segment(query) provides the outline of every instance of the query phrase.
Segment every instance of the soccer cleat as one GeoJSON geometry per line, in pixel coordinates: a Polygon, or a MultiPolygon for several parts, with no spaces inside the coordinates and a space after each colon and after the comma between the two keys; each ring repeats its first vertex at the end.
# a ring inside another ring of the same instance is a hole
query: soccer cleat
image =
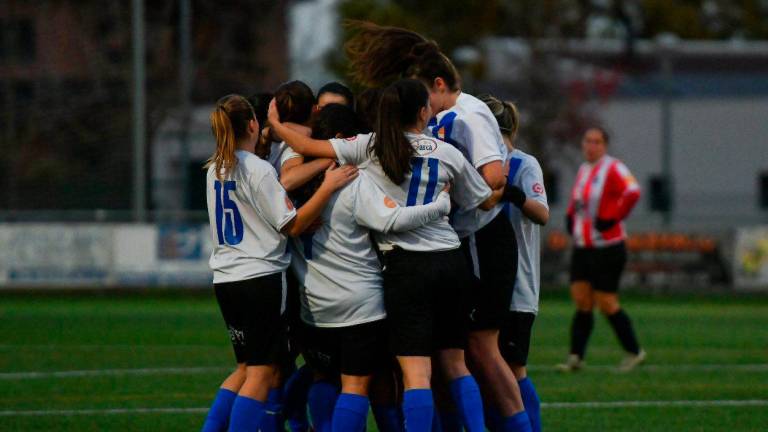
{"type": "Polygon", "coordinates": [[[619,363],[618,370],[621,372],[629,372],[642,363],[643,363],[646,358],[646,353],[642,348],[638,354],[629,354],[619,363]]]}
{"type": "Polygon", "coordinates": [[[572,372],[577,371],[581,369],[585,366],[585,362],[576,354],[570,354],[565,362],[556,365],[556,369],[562,372],[572,372]]]}

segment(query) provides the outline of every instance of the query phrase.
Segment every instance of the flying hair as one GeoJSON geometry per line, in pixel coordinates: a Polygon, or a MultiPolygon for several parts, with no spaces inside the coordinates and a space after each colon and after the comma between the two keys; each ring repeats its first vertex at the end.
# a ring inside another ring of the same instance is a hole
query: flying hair
{"type": "Polygon", "coordinates": [[[402,79],[395,82],[384,89],[379,102],[379,113],[374,131],[375,135],[369,152],[375,156],[384,172],[391,181],[398,185],[405,181],[405,176],[411,172],[411,158],[414,154],[414,149],[405,134],[406,130],[417,123],[420,110],[427,107],[429,95],[427,89],[421,81],[413,79],[402,79]]]}
{"type": "Polygon", "coordinates": [[[460,90],[460,77],[455,67],[447,57],[441,52],[438,44],[413,31],[396,27],[378,25],[367,21],[347,20],[344,26],[354,34],[345,44],[345,51],[349,60],[352,79],[366,87],[376,87],[385,86],[400,78],[413,78],[421,80],[430,88],[433,84],[435,79],[439,77],[443,79],[451,90],[460,90]]]}

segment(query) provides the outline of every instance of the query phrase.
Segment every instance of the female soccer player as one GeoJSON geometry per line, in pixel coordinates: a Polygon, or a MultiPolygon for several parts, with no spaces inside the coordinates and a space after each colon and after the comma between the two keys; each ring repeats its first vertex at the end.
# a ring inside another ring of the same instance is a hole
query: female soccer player
{"type": "Polygon", "coordinates": [[[318,111],[323,109],[326,105],[333,104],[339,104],[347,106],[354,109],[355,101],[354,95],[350,89],[342,83],[336,82],[331,82],[324,85],[318,90],[316,100],[316,107],[318,111]]]}
{"type": "Polygon", "coordinates": [[[517,240],[519,256],[517,278],[508,316],[500,332],[499,345],[502,354],[517,378],[526,412],[530,418],[532,431],[541,432],[539,397],[527,373],[526,366],[530,344],[532,326],[538,310],[540,278],[540,225],[545,225],[549,218],[549,212],[541,167],[536,158],[514,147],[514,141],[519,125],[519,115],[514,103],[503,102],[492,96],[487,95],[480,98],[486,103],[499,124],[499,129],[509,152],[509,168],[505,193],[507,202],[503,211],[509,218],[514,228],[517,240]]]}
{"type": "Polygon", "coordinates": [[[619,366],[620,371],[629,371],[644,361],[646,354],[640,347],[629,317],[619,304],[618,291],[620,280],[627,258],[625,245],[626,231],[622,222],[629,214],[640,197],[639,185],[626,166],[619,160],[607,155],[609,136],[603,128],[591,127],[585,133],[582,140],[582,152],[586,160],[579,168],[571,194],[566,217],[566,226],[573,239],[574,246],[571,263],[571,294],[577,309],[572,321],[570,354],[565,362],[557,367],[564,371],[574,371],[583,368],[587,343],[593,328],[593,309],[595,305],[607,318],[627,354],[619,366]]]}
{"type": "MultiPolygon", "coordinates": [[[[419,79],[428,87],[431,108],[436,117],[430,123],[431,134],[436,137],[451,144],[461,151],[482,176],[490,188],[501,192],[505,184],[504,162],[507,158],[507,151],[493,115],[483,102],[461,91],[459,73],[435,43],[414,32],[394,27],[383,27],[367,22],[351,22],[350,27],[356,34],[345,44],[353,77],[362,84],[376,87],[395,77],[401,76],[419,79]]],[[[483,388],[486,398],[501,415],[504,430],[527,431],[530,427],[515,376],[499,351],[498,334],[504,324],[514,287],[517,269],[517,246],[514,231],[508,219],[501,212],[502,204],[486,212],[477,212],[475,208],[462,208],[454,215],[452,224],[462,241],[462,248],[473,270],[475,298],[473,306],[469,347],[470,360],[483,388]]]]}
{"type": "MultiPolygon", "coordinates": [[[[368,397],[370,383],[374,372],[385,372],[388,365],[384,300],[380,263],[371,243],[370,230],[384,233],[409,231],[448,215],[451,201],[447,193],[440,193],[436,200],[425,205],[401,207],[383,193],[366,174],[362,174],[357,180],[335,194],[321,216],[322,224],[318,230],[300,240],[294,239],[295,256],[293,262],[302,290],[302,320],[306,323],[305,338],[305,357],[308,363],[327,378],[337,377],[341,373],[341,394],[336,402],[331,423],[320,413],[312,412],[313,424],[318,432],[329,430],[341,432],[363,431],[369,406],[368,397]]],[[[330,115],[332,109],[346,110],[348,120],[355,121],[354,112],[346,106],[329,105],[320,113],[330,115]]],[[[336,395],[327,391],[328,384],[320,382],[322,393],[326,394],[326,402],[333,402],[336,395]]]]}
{"type": "Polygon", "coordinates": [[[216,297],[230,335],[238,367],[222,384],[203,427],[204,432],[227,430],[236,431],[257,431],[265,415],[265,401],[276,370],[276,364],[288,348],[282,314],[284,294],[284,272],[291,260],[286,250],[286,235],[295,236],[301,234],[317,217],[334,192],[357,176],[356,167],[347,166],[327,171],[323,185],[301,209],[295,210],[270,165],[253,154],[258,136],[259,126],[252,107],[241,95],[228,95],[219,100],[211,116],[211,123],[216,142],[216,150],[207,163],[206,189],[208,209],[214,247],[210,260],[216,297]]]}
{"type": "MultiPolygon", "coordinates": [[[[391,349],[397,357],[404,375],[403,409],[407,431],[429,431],[432,425],[433,407],[431,387],[431,356],[437,349],[443,372],[450,381],[455,401],[469,431],[483,431],[482,403],[477,385],[465,366],[464,355],[467,311],[465,305],[468,276],[458,237],[446,220],[442,219],[412,231],[377,235],[377,241],[384,254],[384,287],[385,305],[389,320],[391,349]]],[[[432,202],[443,187],[450,182],[453,200],[463,207],[489,208],[492,192],[477,172],[454,147],[421,133],[431,116],[426,87],[418,80],[402,79],[387,87],[381,97],[377,124],[374,134],[359,135],[350,139],[313,140],[294,132],[282,125],[274,105],[270,106],[269,121],[294,150],[305,155],[339,158],[340,162],[363,166],[365,173],[399,206],[410,206],[432,202]]]]}

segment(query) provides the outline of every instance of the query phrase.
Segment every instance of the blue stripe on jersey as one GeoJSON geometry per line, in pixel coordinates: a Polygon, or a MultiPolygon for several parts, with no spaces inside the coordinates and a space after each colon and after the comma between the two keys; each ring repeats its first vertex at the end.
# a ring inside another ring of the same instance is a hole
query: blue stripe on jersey
{"type": "Polygon", "coordinates": [[[424,204],[430,204],[434,199],[435,191],[437,183],[438,177],[438,173],[439,163],[438,159],[432,158],[428,158],[429,175],[424,198],[424,204]]]}
{"type": "Polygon", "coordinates": [[[511,158],[509,164],[509,169],[507,181],[508,184],[512,185],[514,178],[517,174],[521,166],[522,162],[522,158],[511,158]]]}
{"type": "MultiPolygon", "coordinates": [[[[513,181],[519,170],[521,166],[522,162],[522,158],[511,158],[509,162],[509,169],[507,181],[507,185],[514,185],[513,181]]],[[[502,211],[509,219],[511,212],[511,203],[507,202],[503,205],[502,211]]]]}
{"type": "Polygon", "coordinates": [[[432,128],[432,135],[436,138],[440,139],[452,145],[456,148],[469,160],[471,160],[468,149],[460,143],[452,138],[452,132],[454,124],[454,120],[458,117],[455,112],[449,112],[437,123],[432,128]],[[439,133],[442,128],[444,136],[440,138],[439,133]]]}
{"type": "Polygon", "coordinates": [[[422,170],[424,159],[420,157],[412,157],[411,160],[412,168],[411,179],[407,199],[406,206],[412,206],[416,205],[419,188],[421,182],[421,178],[422,170]]]}
{"type": "Polygon", "coordinates": [[[432,117],[429,121],[427,127],[430,128],[431,128],[437,125],[437,119],[436,117],[432,117]]]}

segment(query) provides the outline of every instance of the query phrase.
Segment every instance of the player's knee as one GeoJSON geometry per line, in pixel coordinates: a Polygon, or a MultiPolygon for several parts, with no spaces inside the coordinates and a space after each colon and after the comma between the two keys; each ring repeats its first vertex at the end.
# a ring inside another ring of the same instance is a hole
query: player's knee
{"type": "Polygon", "coordinates": [[[369,395],[369,391],[371,380],[371,376],[362,376],[342,375],[342,393],[355,394],[365,396],[369,395]]]}
{"type": "Polygon", "coordinates": [[[597,300],[597,304],[598,308],[602,314],[607,315],[612,315],[619,311],[620,307],[619,303],[617,298],[612,296],[608,297],[603,297],[597,300]]]}

